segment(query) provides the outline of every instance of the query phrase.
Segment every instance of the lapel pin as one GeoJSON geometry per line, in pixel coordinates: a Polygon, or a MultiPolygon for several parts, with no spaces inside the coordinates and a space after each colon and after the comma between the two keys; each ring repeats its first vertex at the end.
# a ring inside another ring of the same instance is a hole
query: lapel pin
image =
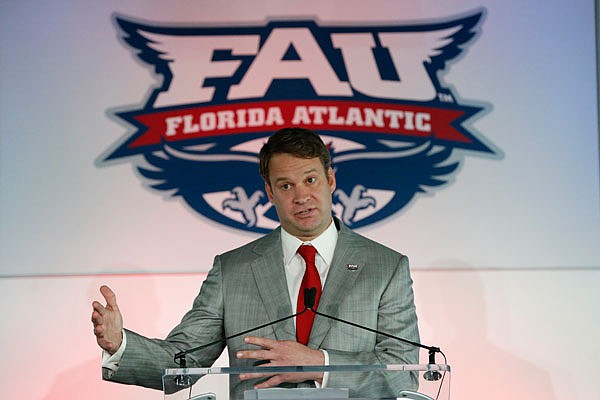
{"type": "Polygon", "coordinates": [[[346,268],[351,271],[355,271],[359,268],[357,264],[348,264],[347,263],[346,268]]]}

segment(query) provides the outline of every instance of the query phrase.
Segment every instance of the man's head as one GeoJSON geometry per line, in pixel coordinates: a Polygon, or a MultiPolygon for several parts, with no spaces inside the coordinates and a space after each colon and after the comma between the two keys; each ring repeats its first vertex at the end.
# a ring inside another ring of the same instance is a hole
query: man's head
{"type": "Polygon", "coordinates": [[[318,135],[309,130],[300,128],[284,128],[275,133],[262,148],[259,155],[261,175],[265,181],[265,189],[270,200],[275,207],[282,226],[286,231],[302,240],[311,240],[323,232],[331,222],[332,193],[336,184],[334,172],[331,168],[331,159],[328,149],[318,135]]]}
{"type": "Polygon", "coordinates": [[[269,184],[269,166],[271,159],[274,154],[283,153],[289,154],[299,158],[318,158],[323,166],[324,171],[328,171],[331,166],[331,159],[329,151],[319,136],[314,132],[307,129],[296,127],[290,127],[281,129],[271,136],[261,149],[259,155],[260,164],[259,165],[261,175],[265,182],[269,184]]]}

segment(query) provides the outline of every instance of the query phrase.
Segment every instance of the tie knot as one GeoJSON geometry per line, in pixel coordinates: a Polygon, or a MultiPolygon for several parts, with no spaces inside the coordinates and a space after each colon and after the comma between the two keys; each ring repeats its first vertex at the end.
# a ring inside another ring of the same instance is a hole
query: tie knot
{"type": "Polygon", "coordinates": [[[310,262],[314,262],[316,253],[317,253],[316,248],[311,245],[302,245],[298,248],[298,252],[307,263],[310,262]]]}

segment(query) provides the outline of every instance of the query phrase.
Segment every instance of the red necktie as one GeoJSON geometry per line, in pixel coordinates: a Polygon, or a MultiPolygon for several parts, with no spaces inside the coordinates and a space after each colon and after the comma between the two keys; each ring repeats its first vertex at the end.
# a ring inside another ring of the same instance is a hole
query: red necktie
{"type": "MultiPolygon", "coordinates": [[[[305,309],[304,300],[304,289],[312,288],[316,288],[316,292],[314,308],[316,310],[322,291],[321,282],[318,271],[315,265],[315,261],[316,249],[310,245],[301,245],[297,251],[305,261],[306,265],[305,273],[301,285],[297,305],[297,313],[305,309]]],[[[307,345],[315,315],[310,309],[296,317],[297,342],[307,345]]]]}

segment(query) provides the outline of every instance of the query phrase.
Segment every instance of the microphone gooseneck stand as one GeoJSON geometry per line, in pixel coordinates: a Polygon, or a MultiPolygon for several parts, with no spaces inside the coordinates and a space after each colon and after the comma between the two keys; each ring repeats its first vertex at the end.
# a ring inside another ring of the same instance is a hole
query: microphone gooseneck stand
{"type": "MultiPolygon", "coordinates": [[[[316,287],[312,287],[304,289],[304,304],[305,308],[300,312],[272,321],[226,337],[218,339],[209,343],[205,344],[176,353],[174,357],[174,361],[179,364],[180,369],[186,368],[186,356],[203,348],[235,338],[249,333],[278,323],[298,316],[310,310],[317,315],[342,323],[365,330],[409,344],[413,346],[428,350],[428,365],[436,365],[435,354],[440,353],[446,361],[446,357],[439,347],[429,346],[367,327],[353,322],[344,320],[315,310],[316,287]]],[[[424,373],[423,378],[428,381],[435,381],[442,379],[440,386],[440,391],[444,376],[438,370],[429,370],[424,373]]],[[[407,391],[405,397],[409,397],[409,391],[407,391]]]]}

